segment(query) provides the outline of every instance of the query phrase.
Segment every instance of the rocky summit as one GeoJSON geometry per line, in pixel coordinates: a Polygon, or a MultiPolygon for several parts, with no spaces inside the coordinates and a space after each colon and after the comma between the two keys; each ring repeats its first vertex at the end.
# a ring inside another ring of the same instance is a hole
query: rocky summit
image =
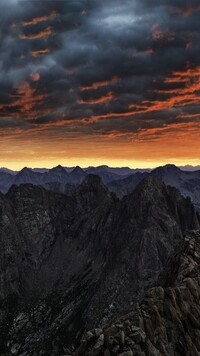
{"type": "Polygon", "coordinates": [[[91,174],[68,196],[28,184],[19,186],[15,185],[5,194],[0,194],[0,324],[1,335],[0,344],[1,355],[41,356],[80,355],[146,355],[175,355],[186,347],[192,352],[185,355],[196,355],[193,350],[199,350],[191,335],[194,325],[198,334],[198,285],[192,282],[196,305],[189,293],[186,278],[192,279],[193,273],[198,271],[198,234],[186,235],[187,231],[200,230],[200,218],[189,198],[185,198],[174,188],[167,186],[157,178],[150,176],[143,180],[132,193],[120,200],[106,188],[99,177],[91,174]]]}

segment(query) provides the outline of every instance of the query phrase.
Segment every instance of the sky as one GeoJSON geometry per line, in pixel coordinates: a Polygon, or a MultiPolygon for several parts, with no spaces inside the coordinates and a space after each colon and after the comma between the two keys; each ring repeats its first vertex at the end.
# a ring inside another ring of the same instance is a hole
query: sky
{"type": "Polygon", "coordinates": [[[0,0],[0,165],[18,169],[24,166],[50,167],[60,164],[67,166],[78,165],[82,166],[108,164],[112,166],[153,167],[167,163],[200,165],[200,20],[200,0],[42,0],[0,0]]]}

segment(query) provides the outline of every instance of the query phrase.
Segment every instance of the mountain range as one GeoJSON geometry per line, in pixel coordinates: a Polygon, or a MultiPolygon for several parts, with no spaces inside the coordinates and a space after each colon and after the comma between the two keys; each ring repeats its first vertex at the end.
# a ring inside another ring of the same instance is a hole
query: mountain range
{"type": "MultiPolygon", "coordinates": [[[[170,277],[164,277],[169,266],[169,261],[175,254],[182,255],[185,244],[184,236],[187,231],[200,229],[200,218],[189,198],[184,198],[177,189],[166,185],[157,177],[149,176],[142,180],[133,192],[119,199],[104,185],[100,177],[89,174],[70,196],[47,190],[43,187],[30,184],[12,186],[6,194],[0,194],[0,326],[1,337],[0,344],[1,355],[27,355],[54,356],[69,355],[74,352],[78,355],[107,355],[109,350],[102,351],[104,343],[96,350],[92,351],[94,337],[91,344],[81,341],[83,352],[78,346],[84,331],[95,328],[96,336],[102,338],[102,326],[112,323],[145,297],[146,292],[162,280],[162,284],[167,283],[170,277]]],[[[172,264],[170,275],[175,276],[179,265],[172,264]]],[[[64,172],[56,170],[57,177],[61,177],[64,172]]],[[[122,350],[121,346],[117,350],[122,350]]]]}
{"type": "Polygon", "coordinates": [[[127,167],[123,168],[111,168],[107,166],[91,167],[83,169],[79,167],[68,168],[59,166],[49,170],[45,169],[38,170],[36,169],[24,168],[18,173],[4,170],[0,172],[0,191],[6,193],[12,185],[17,185],[30,183],[30,184],[42,186],[49,190],[71,195],[77,187],[81,184],[88,174],[94,174],[99,176],[111,192],[115,193],[117,197],[121,199],[124,196],[132,192],[141,181],[148,176],[157,177],[163,181],[167,185],[173,186],[179,190],[183,196],[190,197],[196,208],[200,211],[200,170],[187,170],[185,171],[173,165],[168,165],[151,170],[133,170],[127,167]]]}

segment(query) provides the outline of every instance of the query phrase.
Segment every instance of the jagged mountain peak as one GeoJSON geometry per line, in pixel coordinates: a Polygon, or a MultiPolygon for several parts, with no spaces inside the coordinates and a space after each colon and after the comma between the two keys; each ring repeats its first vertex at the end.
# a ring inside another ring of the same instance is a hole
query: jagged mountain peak
{"type": "Polygon", "coordinates": [[[62,174],[67,174],[66,170],[60,165],[55,166],[57,167],[53,167],[52,170],[51,168],[49,172],[57,173],[62,174]]]}
{"type": "Polygon", "coordinates": [[[162,209],[163,206],[164,208],[164,202],[168,204],[169,198],[174,199],[174,203],[178,200],[183,198],[180,193],[176,188],[172,187],[168,187],[159,177],[149,175],[146,177],[141,181],[139,183],[136,187],[134,191],[126,197],[124,198],[130,200],[131,200],[136,204],[139,206],[144,206],[145,204],[149,204],[150,206],[154,206],[158,207],[158,202],[162,209]]]}
{"type": "Polygon", "coordinates": [[[38,173],[34,172],[31,168],[25,167],[14,176],[13,177],[13,184],[28,183],[32,183],[31,179],[34,179],[34,177],[39,177],[40,175],[40,173],[38,173]]]}
{"type": "Polygon", "coordinates": [[[81,184],[87,175],[87,174],[83,169],[78,166],[76,166],[70,173],[69,175],[72,183],[77,184],[81,184]]]}
{"type": "Polygon", "coordinates": [[[179,174],[181,172],[180,167],[179,169],[176,165],[172,164],[166,164],[168,165],[158,167],[153,170],[152,173],[152,174],[156,173],[160,173],[167,174],[165,173],[172,174],[179,174]]]}
{"type": "Polygon", "coordinates": [[[88,174],[82,183],[79,187],[77,191],[77,199],[81,201],[81,205],[84,206],[84,205],[88,207],[88,208],[92,208],[97,206],[106,199],[106,200],[110,200],[111,195],[109,191],[105,185],[103,183],[100,177],[96,175],[92,174],[88,174]]]}
{"type": "Polygon", "coordinates": [[[72,175],[73,174],[82,174],[86,176],[86,174],[83,169],[79,166],[76,166],[72,171],[70,174],[72,175]]]}
{"type": "MultiPolygon", "coordinates": [[[[140,182],[131,195],[135,196],[138,195],[143,195],[139,198],[138,196],[138,200],[141,199],[142,201],[146,198],[143,197],[149,198],[147,199],[155,199],[158,195],[160,196],[164,194],[166,192],[167,188],[166,186],[158,177],[152,176],[151,177],[150,175],[146,177],[140,182]]],[[[153,204],[153,200],[152,201],[153,204]]]]}
{"type": "Polygon", "coordinates": [[[153,176],[149,176],[141,181],[133,192],[133,193],[123,198],[124,203],[128,213],[132,216],[136,216],[142,221],[140,222],[149,220],[149,224],[153,224],[153,221],[161,221],[158,223],[164,225],[164,221],[169,219],[169,215],[173,216],[178,223],[184,231],[186,224],[190,229],[192,225],[195,229],[199,227],[200,219],[198,212],[195,209],[190,199],[191,198],[184,198],[176,187],[166,186],[165,183],[158,178],[153,176]]]}
{"type": "Polygon", "coordinates": [[[31,169],[27,167],[25,167],[15,175],[12,180],[12,184],[17,184],[17,185],[29,183],[32,184],[40,184],[42,176],[42,174],[37,172],[35,172],[31,169]]]}
{"type": "Polygon", "coordinates": [[[32,168],[26,167],[25,167],[20,170],[22,171],[19,171],[19,174],[26,173],[30,173],[34,172],[30,169],[32,168]]]}

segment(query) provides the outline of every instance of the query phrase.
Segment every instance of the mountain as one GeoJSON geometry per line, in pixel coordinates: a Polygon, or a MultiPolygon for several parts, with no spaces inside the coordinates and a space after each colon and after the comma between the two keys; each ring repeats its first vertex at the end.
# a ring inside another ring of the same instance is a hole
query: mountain
{"type": "Polygon", "coordinates": [[[97,175],[102,179],[103,183],[107,185],[108,184],[112,181],[117,181],[115,180],[121,179],[121,175],[113,172],[111,172],[104,166],[100,166],[98,167],[89,167],[89,168],[85,170],[87,174],[92,174],[97,175]]]}
{"type": "Polygon", "coordinates": [[[77,185],[72,183],[68,183],[52,182],[48,182],[50,183],[45,183],[41,185],[43,187],[48,190],[58,193],[60,193],[64,194],[68,196],[70,196],[74,194],[77,188],[77,185]]]}
{"type": "Polygon", "coordinates": [[[65,170],[69,173],[73,171],[76,167],[64,167],[65,170]]]}
{"type": "Polygon", "coordinates": [[[5,172],[0,172],[0,192],[6,192],[8,190],[13,179],[13,175],[9,173],[5,172]]]}
{"type": "Polygon", "coordinates": [[[168,266],[169,259],[184,246],[184,235],[186,231],[200,228],[200,218],[190,200],[183,198],[175,188],[168,187],[156,177],[146,177],[133,192],[119,201],[106,187],[98,176],[88,175],[71,197],[46,190],[42,187],[28,185],[13,186],[6,195],[0,194],[0,328],[1,335],[0,346],[2,355],[50,355],[54,356],[68,354],[67,348],[77,346],[84,331],[112,322],[130,308],[134,303],[142,300],[147,290],[156,284],[168,266]]]}
{"type": "Polygon", "coordinates": [[[64,183],[68,183],[69,181],[69,175],[65,168],[60,165],[57,166],[51,169],[47,172],[44,173],[42,178],[42,182],[45,183],[55,182],[64,183]]]}
{"type": "Polygon", "coordinates": [[[32,171],[39,173],[44,173],[49,171],[49,169],[45,168],[32,168],[31,167],[32,171]]]}
{"type": "MultiPolygon", "coordinates": [[[[131,174],[139,172],[143,173],[144,172],[149,172],[152,170],[150,169],[132,169],[128,167],[115,167],[117,168],[106,166],[108,165],[102,165],[97,167],[96,166],[97,171],[101,171],[116,174],[122,176],[122,177],[125,176],[131,175],[131,174]]],[[[96,167],[87,167],[89,168],[85,169],[85,170],[89,169],[90,170],[96,167]]]]}
{"type": "Polygon", "coordinates": [[[152,288],[146,293],[145,297],[140,303],[135,305],[124,315],[109,326],[102,328],[93,329],[85,334],[81,341],[80,347],[74,352],[68,352],[69,355],[79,356],[80,355],[121,355],[125,356],[144,355],[199,355],[200,351],[199,334],[200,330],[199,313],[199,305],[200,287],[199,283],[200,265],[200,232],[195,231],[187,234],[181,246],[171,257],[166,265],[164,272],[160,275],[159,285],[152,288]]]}
{"type": "Polygon", "coordinates": [[[57,192],[67,193],[73,190],[73,186],[81,183],[87,175],[87,173],[83,171],[80,167],[75,167],[69,174],[66,169],[60,165],[48,170],[46,169],[33,169],[25,167],[15,175],[5,172],[0,172],[0,191],[4,193],[7,192],[12,185],[17,185],[26,184],[41,185],[45,187],[50,190],[59,191],[57,192]]]}
{"type": "Polygon", "coordinates": [[[149,173],[147,172],[142,172],[144,173],[138,172],[137,173],[129,175],[128,177],[120,179],[116,181],[115,180],[108,183],[108,187],[110,191],[114,192],[119,198],[121,198],[126,195],[130,194],[136,187],[145,177],[149,176],[149,173]]]}
{"type": "Polygon", "coordinates": [[[186,166],[179,166],[180,169],[184,171],[193,171],[200,170],[200,165],[196,166],[188,165],[184,165],[186,166]]]}
{"type": "Polygon", "coordinates": [[[25,167],[15,175],[7,173],[0,173],[0,191],[3,192],[7,192],[12,185],[30,184],[37,185],[43,185],[47,183],[61,183],[65,184],[69,182],[70,181],[69,176],[65,169],[61,166],[59,164],[59,166],[52,168],[54,169],[47,170],[41,169],[43,170],[37,169],[36,170],[29,168],[25,167]]]}
{"type": "Polygon", "coordinates": [[[79,184],[83,182],[83,181],[87,175],[87,173],[82,169],[78,166],[74,168],[70,173],[70,175],[69,173],[71,183],[75,184],[79,184]]]}
{"type": "Polygon", "coordinates": [[[31,169],[26,167],[24,168],[14,176],[12,180],[12,184],[20,185],[21,184],[25,184],[29,183],[34,184],[36,185],[41,184],[43,176],[41,173],[35,172],[31,169]]]}
{"type": "Polygon", "coordinates": [[[17,174],[17,171],[14,171],[4,167],[1,167],[0,169],[0,173],[7,173],[13,175],[17,174]]]}
{"type": "Polygon", "coordinates": [[[17,185],[29,183],[35,185],[41,185],[50,190],[71,195],[77,185],[81,184],[88,174],[94,174],[99,176],[110,191],[115,193],[120,200],[124,196],[131,193],[144,178],[150,176],[156,177],[160,179],[166,184],[176,188],[186,197],[190,197],[197,210],[200,210],[200,170],[190,171],[184,171],[174,165],[168,165],[149,171],[136,170],[133,174],[127,174],[131,170],[127,168],[111,168],[107,166],[91,167],[84,170],[78,166],[74,168],[68,168],[58,165],[58,166],[48,170],[32,169],[26,167],[14,175],[7,172],[0,172],[0,191],[4,193],[8,191],[11,186],[15,184],[17,185]]]}
{"type": "Polygon", "coordinates": [[[200,211],[200,171],[183,171],[179,168],[174,165],[167,165],[165,166],[156,168],[150,172],[138,173],[129,176],[129,177],[116,181],[109,182],[108,186],[110,190],[114,192],[117,196],[121,198],[126,195],[132,192],[140,181],[144,179],[145,177],[150,176],[156,177],[162,180],[165,184],[176,188],[186,197],[190,197],[196,208],[200,211]]]}
{"type": "Polygon", "coordinates": [[[200,172],[199,170],[190,172],[181,170],[177,167],[173,165],[165,165],[167,166],[157,168],[150,173],[153,176],[160,177],[158,178],[162,179],[165,184],[175,187],[180,191],[182,195],[190,197],[196,208],[200,210],[200,172]]]}

